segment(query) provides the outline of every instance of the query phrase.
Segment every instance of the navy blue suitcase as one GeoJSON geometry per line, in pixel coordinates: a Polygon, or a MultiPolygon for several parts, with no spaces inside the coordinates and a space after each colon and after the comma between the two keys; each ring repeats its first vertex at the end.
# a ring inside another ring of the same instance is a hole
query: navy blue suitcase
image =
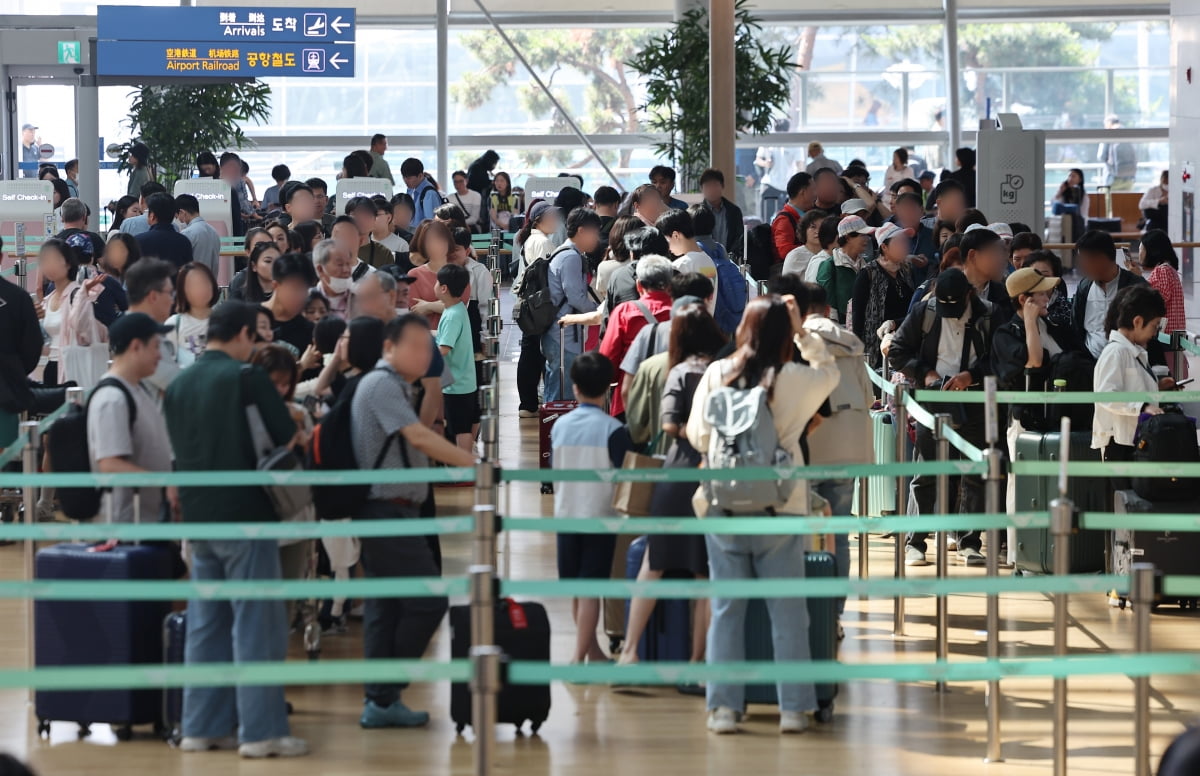
{"type": "MultiPolygon", "coordinates": [[[[171,605],[164,601],[48,601],[35,601],[35,659],[36,667],[150,664],[162,662],[162,625],[171,605]]],[[[51,721],[77,722],[81,735],[88,735],[92,723],[111,723],[119,740],[131,739],[133,725],[153,724],[157,732],[162,733],[162,691],[157,689],[88,691],[38,691],[35,695],[35,712],[39,722],[39,735],[48,735],[51,721]]],[[[174,566],[169,549],[140,545],[119,545],[108,551],[93,551],[94,544],[59,544],[36,553],[36,578],[40,580],[171,580],[174,566]]]]}
{"type": "MultiPolygon", "coordinates": [[[[659,599],[638,644],[637,651],[640,661],[685,662],[690,660],[692,648],[691,605],[688,599],[659,599]]],[[[647,548],[647,537],[641,535],[631,543],[626,558],[626,579],[636,580],[647,548]]],[[[626,632],[628,632],[629,602],[626,600],[626,632]]]]}
{"type": "MultiPolygon", "coordinates": [[[[837,645],[838,603],[836,598],[807,598],[809,620],[809,640],[812,659],[818,661],[836,659],[837,645]]],[[[764,599],[753,599],[749,603],[746,619],[746,661],[767,661],[774,659],[773,638],[769,614],[764,599]]],[[[836,574],[836,558],[829,552],[807,552],[806,557],[805,578],[833,578],[836,574]]],[[[832,719],[834,701],[838,692],[838,685],[831,683],[817,683],[816,690],[818,700],[817,721],[827,722],[832,719]]],[[[746,685],[744,698],[747,703],[777,704],[777,686],[773,684],[746,685]]]]}

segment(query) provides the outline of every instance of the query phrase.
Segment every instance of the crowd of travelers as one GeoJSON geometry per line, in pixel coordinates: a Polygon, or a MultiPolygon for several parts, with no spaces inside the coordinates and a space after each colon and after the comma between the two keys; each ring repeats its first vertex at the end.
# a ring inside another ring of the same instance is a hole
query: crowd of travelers
{"type": "MultiPolygon", "coordinates": [[[[154,178],[142,147],[107,236],[88,231],[88,204],[69,196],[58,209],[62,231],[40,245],[30,290],[0,282],[0,387],[5,390],[0,444],[15,437],[16,405],[33,389],[76,384],[91,390],[86,426],[91,470],[98,472],[255,470],[261,432],[272,447],[311,453],[315,428],[333,416],[345,419],[359,468],[389,469],[473,465],[479,427],[485,314],[500,290],[471,245],[476,232],[516,227],[509,275],[521,330],[517,385],[522,432],[533,436],[543,404],[575,401],[549,434],[552,466],[573,469],[620,469],[632,451],[659,456],[668,468],[730,465],[722,455],[732,433],[721,406],[743,406],[784,459],[798,465],[873,463],[871,411],[881,405],[863,365],[918,388],[968,392],[994,374],[1004,390],[1043,390],[1066,374],[1074,391],[1170,390],[1156,334],[1185,326],[1179,260],[1164,232],[1148,231],[1137,256],[1122,258],[1110,233],[1086,230],[1074,246],[1079,285],[1072,299],[1059,253],[1042,249],[1040,225],[992,222],[974,206],[974,174],[914,179],[904,148],[897,151],[883,191],[872,191],[864,164],[832,162],[817,145],[806,170],[770,179],[785,200],[771,221],[756,227],[728,197],[722,171],[704,170],[694,205],[675,197],[676,171],[660,165],[634,190],[564,188],[551,198],[524,201],[492,150],[452,177],[446,193],[415,157],[399,165],[403,189],[391,197],[355,197],[335,211],[324,179],[295,180],[282,164],[259,202],[237,154],[198,154],[197,173],[230,183],[234,227],[243,244],[227,288],[221,288],[221,241],[192,195],[171,196],[154,178]],[[742,269],[758,251],[770,269],[765,294],[755,292],[742,269]],[[256,407],[261,429],[248,425],[246,407],[256,407]]],[[[264,580],[306,576],[318,555],[334,577],[439,576],[442,557],[436,536],[305,541],[298,550],[265,540],[188,542],[186,561],[192,580],[264,580]]],[[[183,704],[183,751],[238,748],[243,757],[297,756],[309,748],[290,732],[282,687],[187,687],[183,704]]],[[[715,579],[804,576],[806,542],[799,536],[651,536],[637,579],[676,574],[715,579]]],[[[282,601],[196,601],[188,605],[186,662],[269,661],[286,657],[290,611],[282,601]]],[[[654,487],[649,514],[679,517],[737,514],[741,503],[779,515],[851,514],[854,482],[834,478],[738,495],[715,484],[664,483],[654,487]]],[[[152,515],[188,522],[286,520],[263,488],[114,489],[110,520],[152,515]]],[[[367,599],[362,608],[364,657],[420,659],[439,626],[449,602],[435,598],[367,599]]],[[[695,606],[691,660],[743,660],[747,600],[716,598],[695,606]]],[[[353,518],[436,516],[435,490],[427,483],[373,484],[353,518]]],[[[558,569],[563,578],[609,578],[617,537],[563,533],[558,538],[558,569]]],[[[1156,407],[1099,402],[1090,432],[1105,460],[1130,460],[1137,416],[1156,407]]],[[[430,716],[402,702],[403,684],[381,681],[364,688],[363,728],[423,726],[430,716]]],[[[810,657],[804,599],[771,599],[769,605],[778,660],[810,657]]],[[[553,514],[567,518],[614,515],[612,484],[567,481],[555,487],[553,514]]],[[[983,511],[980,478],[958,477],[951,504],[938,504],[934,479],[918,475],[911,488],[918,514],[983,511]]],[[[573,663],[609,659],[596,637],[602,608],[598,599],[578,599],[573,663]]],[[[782,733],[802,732],[817,704],[813,684],[783,682],[779,689],[782,733]]],[[[735,733],[745,700],[740,684],[708,684],[709,730],[735,733]]],[[[369,149],[346,156],[342,176],[394,179],[385,157],[387,138],[377,134],[369,149]]],[[[634,598],[619,663],[632,663],[656,602],[634,598]]],[[[986,446],[982,404],[953,404],[954,427],[971,445],[986,446]]],[[[979,533],[958,534],[956,556],[969,567],[985,561],[979,533]]],[[[352,602],[337,600],[325,614],[326,633],[345,632],[352,602]]],[[[907,564],[925,564],[927,534],[903,536],[907,564]]],[[[930,430],[916,426],[915,455],[932,461],[937,448],[930,430]]],[[[849,574],[849,547],[842,536],[832,546],[839,574],[849,574]]],[[[1014,406],[1008,438],[1032,422],[1014,406]]],[[[55,492],[43,490],[38,509],[54,514],[55,492]]]]}

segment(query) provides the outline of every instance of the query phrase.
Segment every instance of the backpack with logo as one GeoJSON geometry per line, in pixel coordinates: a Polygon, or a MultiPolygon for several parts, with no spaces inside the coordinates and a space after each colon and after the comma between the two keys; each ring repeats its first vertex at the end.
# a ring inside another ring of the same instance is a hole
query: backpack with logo
{"type": "MultiPolygon", "coordinates": [[[[1183,414],[1178,408],[1167,407],[1162,414],[1141,416],[1134,438],[1134,461],[1160,463],[1200,463],[1200,447],[1197,443],[1196,420],[1183,414]]],[[[1132,477],[1132,487],[1139,497],[1154,502],[1192,500],[1197,494],[1197,479],[1192,477],[1136,477],[1132,477]]]]}
{"type": "Polygon", "coordinates": [[[551,298],[549,275],[550,264],[555,256],[570,248],[565,246],[550,256],[538,259],[528,265],[522,275],[520,287],[513,311],[513,318],[523,333],[529,335],[540,335],[551,329],[558,317],[558,307],[551,298]]]}
{"type": "MultiPolygon", "coordinates": [[[[793,464],[792,456],[781,447],[769,406],[767,389],[761,385],[748,387],[721,386],[710,394],[704,407],[704,418],[712,427],[705,466],[710,469],[731,469],[749,467],[790,468],[793,464]]],[[[742,514],[758,515],[772,513],[786,502],[795,488],[795,481],[790,479],[768,480],[735,480],[705,480],[702,485],[707,500],[716,513],[729,515],[742,514]]]]}
{"type": "MultiPolygon", "coordinates": [[[[314,428],[306,458],[306,468],[311,470],[342,471],[360,469],[353,447],[351,406],[358,386],[363,376],[359,375],[349,380],[331,409],[319,421],[314,428]]],[[[367,503],[371,484],[349,485],[312,485],[313,502],[319,519],[338,519],[357,516],[367,503]]],[[[378,469],[396,437],[392,435],[386,442],[371,468],[378,469]]]]}
{"type": "MultiPolygon", "coordinates": [[[[58,473],[86,473],[91,471],[91,456],[88,442],[87,427],[89,397],[87,404],[71,406],[66,413],[52,424],[48,433],[47,447],[50,471],[58,473]]],[[[72,520],[81,521],[92,520],[99,512],[101,508],[103,489],[91,487],[57,488],[56,495],[63,513],[72,520]]],[[[91,394],[103,387],[110,386],[119,389],[125,397],[128,407],[130,430],[136,421],[137,409],[134,398],[125,385],[117,378],[107,377],[99,381],[91,394]]]]}

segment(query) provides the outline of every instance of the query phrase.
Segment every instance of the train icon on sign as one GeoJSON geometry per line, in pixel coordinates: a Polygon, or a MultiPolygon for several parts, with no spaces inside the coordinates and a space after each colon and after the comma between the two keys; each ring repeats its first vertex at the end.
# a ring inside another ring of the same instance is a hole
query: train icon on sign
{"type": "Polygon", "coordinates": [[[302,53],[302,71],[308,73],[321,73],[325,72],[325,52],[321,49],[304,49],[302,53]]]}
{"type": "Polygon", "coordinates": [[[306,13],[304,16],[304,35],[307,37],[325,37],[328,33],[328,22],[326,13],[306,13]]]}

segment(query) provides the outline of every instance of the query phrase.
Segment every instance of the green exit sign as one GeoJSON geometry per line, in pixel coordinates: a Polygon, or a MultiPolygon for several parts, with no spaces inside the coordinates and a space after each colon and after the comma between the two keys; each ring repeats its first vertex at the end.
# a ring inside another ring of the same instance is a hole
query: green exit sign
{"type": "Polygon", "coordinates": [[[58,64],[81,64],[81,43],[78,41],[59,41],[57,45],[57,56],[58,64]]]}

